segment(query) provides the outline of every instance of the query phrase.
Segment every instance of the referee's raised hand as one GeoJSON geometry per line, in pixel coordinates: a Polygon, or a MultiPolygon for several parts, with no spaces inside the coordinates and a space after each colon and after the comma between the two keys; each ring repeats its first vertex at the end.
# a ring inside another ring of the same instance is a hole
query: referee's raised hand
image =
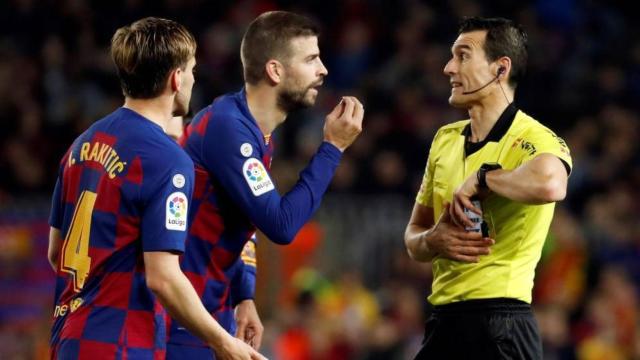
{"type": "Polygon", "coordinates": [[[445,204],[441,215],[438,221],[427,238],[429,248],[434,250],[441,256],[453,260],[472,263],[479,262],[480,256],[489,254],[490,248],[495,242],[492,238],[484,237],[480,233],[467,231],[463,228],[455,224],[450,214],[450,204],[445,204]]]}

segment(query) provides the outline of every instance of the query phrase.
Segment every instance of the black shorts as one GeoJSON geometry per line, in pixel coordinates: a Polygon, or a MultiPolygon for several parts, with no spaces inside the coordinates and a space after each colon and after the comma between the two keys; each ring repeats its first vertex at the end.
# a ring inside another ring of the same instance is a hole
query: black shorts
{"type": "Polygon", "coordinates": [[[428,359],[542,359],[542,347],[538,327],[530,305],[518,300],[501,298],[495,299],[469,300],[435,307],[425,326],[425,336],[422,347],[415,359],[419,360],[428,359]]]}

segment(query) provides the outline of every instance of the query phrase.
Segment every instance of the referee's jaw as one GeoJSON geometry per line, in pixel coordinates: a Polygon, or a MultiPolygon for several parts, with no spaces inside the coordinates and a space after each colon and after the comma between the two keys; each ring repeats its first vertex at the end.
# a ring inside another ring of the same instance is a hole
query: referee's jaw
{"type": "Polygon", "coordinates": [[[448,101],[449,105],[455,108],[462,109],[469,109],[470,107],[469,101],[467,101],[460,98],[466,97],[467,96],[463,95],[454,94],[452,90],[452,93],[449,98],[448,101]]]}

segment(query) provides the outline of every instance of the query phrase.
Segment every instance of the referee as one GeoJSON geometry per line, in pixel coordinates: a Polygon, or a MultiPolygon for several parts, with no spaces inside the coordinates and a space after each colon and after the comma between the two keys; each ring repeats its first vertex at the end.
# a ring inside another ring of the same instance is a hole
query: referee
{"type": "Polygon", "coordinates": [[[547,128],[515,106],[513,102],[516,85],[525,72],[527,57],[527,36],[520,27],[510,20],[499,18],[466,18],[460,25],[458,36],[451,49],[452,57],[443,69],[451,84],[450,105],[468,110],[469,119],[443,126],[436,134],[431,146],[423,180],[405,235],[405,244],[411,257],[417,261],[432,262],[433,274],[432,293],[428,299],[434,310],[427,322],[423,346],[415,359],[542,359],[542,348],[538,328],[530,306],[535,268],[553,216],[555,202],[564,199],[572,162],[566,143],[547,128]]]}

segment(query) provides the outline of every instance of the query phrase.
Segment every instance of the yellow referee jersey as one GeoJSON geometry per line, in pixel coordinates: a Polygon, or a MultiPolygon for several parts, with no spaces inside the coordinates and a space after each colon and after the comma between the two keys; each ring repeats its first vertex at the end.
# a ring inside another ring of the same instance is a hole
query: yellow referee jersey
{"type": "MultiPolygon", "coordinates": [[[[432,263],[434,277],[431,294],[428,299],[435,306],[464,300],[506,297],[518,299],[530,303],[535,269],[553,216],[555,203],[540,205],[529,205],[513,201],[494,193],[482,201],[483,217],[489,228],[490,236],[497,242],[492,246],[490,255],[481,256],[479,263],[465,263],[436,256],[432,263]]],[[[569,171],[572,164],[568,147],[563,140],[537,121],[511,105],[496,123],[490,133],[485,144],[465,157],[465,136],[468,132],[470,120],[459,121],[440,128],[433,140],[422,184],[416,200],[419,204],[434,208],[434,222],[439,219],[444,203],[451,203],[454,190],[484,163],[499,163],[503,169],[511,170],[543,153],[550,153],[562,159],[569,171]]]]}

